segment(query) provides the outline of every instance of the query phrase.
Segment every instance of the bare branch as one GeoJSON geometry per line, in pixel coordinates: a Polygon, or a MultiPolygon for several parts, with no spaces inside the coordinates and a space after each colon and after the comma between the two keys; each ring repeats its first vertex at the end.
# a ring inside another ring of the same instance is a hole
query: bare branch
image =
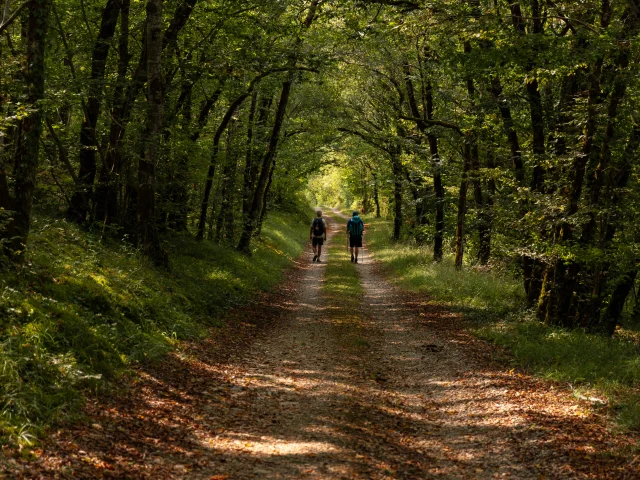
{"type": "Polygon", "coordinates": [[[7,18],[8,13],[10,6],[10,1],[6,2],[2,25],[0,23],[0,34],[5,31],[18,16],[23,9],[29,4],[29,1],[26,1],[20,5],[8,19],[7,18]]]}

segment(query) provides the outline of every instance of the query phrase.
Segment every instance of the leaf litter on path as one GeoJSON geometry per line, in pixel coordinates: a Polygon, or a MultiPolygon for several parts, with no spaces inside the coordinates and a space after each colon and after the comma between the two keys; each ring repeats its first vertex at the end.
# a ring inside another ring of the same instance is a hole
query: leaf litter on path
{"type": "Polygon", "coordinates": [[[265,296],[256,305],[234,311],[226,327],[214,330],[207,340],[188,344],[159,364],[140,367],[136,380],[124,386],[124,391],[86,404],[87,422],[52,432],[34,459],[26,460],[6,448],[2,469],[7,478],[93,479],[97,478],[284,479],[559,478],[640,478],[640,462],[632,452],[637,440],[632,436],[611,433],[607,417],[588,403],[572,397],[566,388],[506,369],[490,360],[492,347],[468,334],[459,316],[391,286],[368,255],[364,264],[357,265],[364,292],[361,304],[332,304],[321,293],[323,264],[301,262],[278,291],[265,296]]]}

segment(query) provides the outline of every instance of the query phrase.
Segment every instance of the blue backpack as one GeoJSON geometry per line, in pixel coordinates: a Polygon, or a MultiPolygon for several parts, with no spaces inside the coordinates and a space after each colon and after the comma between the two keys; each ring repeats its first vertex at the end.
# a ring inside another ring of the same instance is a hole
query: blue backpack
{"type": "Polygon", "coordinates": [[[361,237],[364,229],[363,221],[359,217],[355,216],[349,220],[348,225],[349,232],[352,237],[361,237]]]}

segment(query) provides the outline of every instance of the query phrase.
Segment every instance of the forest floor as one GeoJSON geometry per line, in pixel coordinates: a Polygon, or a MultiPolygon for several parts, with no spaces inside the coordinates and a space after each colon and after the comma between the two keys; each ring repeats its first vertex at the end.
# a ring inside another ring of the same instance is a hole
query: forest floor
{"type": "MultiPolygon", "coordinates": [[[[365,252],[363,262],[355,266],[361,294],[353,301],[340,301],[340,295],[327,295],[323,285],[327,263],[312,263],[307,253],[278,291],[264,296],[252,306],[234,311],[229,326],[216,330],[208,340],[190,344],[155,366],[140,368],[136,381],[122,392],[87,404],[88,422],[52,433],[29,459],[17,455],[5,462],[3,474],[10,478],[318,479],[533,478],[640,478],[640,459],[633,436],[613,433],[606,414],[571,396],[570,389],[510,370],[492,360],[492,347],[467,333],[462,318],[397,289],[384,278],[369,252],[365,252]]],[[[348,261],[346,254],[333,255],[344,246],[335,234],[345,227],[332,222],[330,236],[335,237],[329,262],[348,261]]]]}

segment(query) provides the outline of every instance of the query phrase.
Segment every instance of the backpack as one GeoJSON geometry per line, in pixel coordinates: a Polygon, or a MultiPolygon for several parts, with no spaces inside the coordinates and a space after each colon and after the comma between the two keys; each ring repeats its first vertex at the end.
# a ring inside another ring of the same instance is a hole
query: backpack
{"type": "Polygon", "coordinates": [[[357,218],[353,217],[349,222],[349,229],[350,235],[354,237],[361,237],[364,229],[364,225],[362,221],[359,217],[357,218]]]}
{"type": "Polygon", "coordinates": [[[313,220],[313,232],[315,237],[321,237],[323,236],[325,232],[325,228],[324,223],[322,218],[318,217],[313,220]]]}

